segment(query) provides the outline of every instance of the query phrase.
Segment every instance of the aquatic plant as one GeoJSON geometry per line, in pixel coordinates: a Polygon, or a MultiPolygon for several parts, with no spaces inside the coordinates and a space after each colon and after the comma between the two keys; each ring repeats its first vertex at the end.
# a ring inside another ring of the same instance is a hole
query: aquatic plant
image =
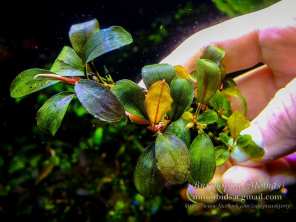
{"type": "Polygon", "coordinates": [[[83,23],[72,25],[69,32],[71,46],[65,46],[49,69],[35,68],[28,69],[20,73],[11,84],[10,93],[13,98],[20,98],[59,83],[63,83],[71,86],[68,91],[62,91],[47,100],[37,113],[37,125],[41,130],[55,135],[62,123],[63,119],[72,100],[78,99],[83,107],[100,123],[109,124],[120,124],[127,121],[131,124],[138,124],[152,133],[155,138],[139,157],[134,174],[134,184],[138,191],[145,196],[151,196],[160,192],[165,185],[189,183],[206,186],[214,176],[216,166],[221,166],[230,159],[241,161],[247,159],[260,159],[264,153],[263,149],[255,144],[250,135],[243,135],[239,133],[250,125],[246,115],[247,107],[246,102],[233,80],[225,75],[223,64],[225,53],[221,48],[211,45],[206,48],[201,58],[196,61],[196,69],[190,73],[182,65],[156,64],[147,65],[142,68],[142,78],[146,88],[142,88],[132,80],[124,79],[114,82],[110,73],[103,74],[98,72],[93,61],[104,54],[132,43],[133,39],[129,33],[119,25],[100,30],[98,20],[94,19],[83,23]],[[231,100],[235,100],[240,105],[235,111],[231,105],[231,100]]]}

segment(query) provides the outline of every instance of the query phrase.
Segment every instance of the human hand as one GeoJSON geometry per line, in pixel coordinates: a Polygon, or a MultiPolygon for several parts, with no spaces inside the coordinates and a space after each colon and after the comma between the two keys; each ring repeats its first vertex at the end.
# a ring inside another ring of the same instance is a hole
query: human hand
{"type": "Polygon", "coordinates": [[[240,195],[260,192],[268,190],[267,186],[252,186],[252,183],[263,184],[275,184],[288,185],[296,182],[296,152],[296,126],[296,16],[295,12],[296,2],[292,0],[284,0],[274,5],[260,11],[235,18],[198,32],[193,35],[186,40],[160,63],[179,64],[185,66],[190,71],[194,69],[195,62],[202,54],[204,48],[209,44],[213,44],[223,48],[226,52],[223,64],[227,73],[250,68],[259,63],[265,64],[248,72],[235,79],[242,93],[246,98],[249,105],[248,116],[253,120],[250,127],[242,132],[251,135],[258,144],[265,149],[265,155],[260,163],[246,162],[238,162],[227,169],[218,169],[215,179],[221,178],[225,193],[233,195],[240,195]]]}

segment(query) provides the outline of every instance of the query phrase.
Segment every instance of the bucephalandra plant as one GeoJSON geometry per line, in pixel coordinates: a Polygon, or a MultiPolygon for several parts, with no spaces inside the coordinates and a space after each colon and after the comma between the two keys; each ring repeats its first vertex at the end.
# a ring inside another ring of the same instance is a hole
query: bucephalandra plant
{"type": "Polygon", "coordinates": [[[225,75],[223,67],[223,59],[225,55],[224,50],[212,45],[205,49],[203,55],[196,63],[196,69],[190,73],[183,66],[173,66],[169,64],[156,64],[144,66],[142,70],[142,78],[147,88],[142,88],[133,81],[125,79],[114,82],[110,74],[103,76],[97,72],[93,60],[110,51],[132,43],[132,36],[120,26],[114,26],[104,29],[99,29],[99,23],[96,19],[82,23],[73,25],[70,29],[69,36],[72,47],[66,45],[60,53],[49,70],[34,68],[23,71],[12,82],[10,91],[12,97],[19,98],[53,85],[60,82],[74,86],[73,90],[60,92],[47,100],[37,113],[37,125],[40,129],[48,131],[53,135],[56,133],[72,100],[77,97],[83,107],[99,121],[115,124],[127,118],[130,120],[130,124],[140,124],[155,135],[155,140],[140,156],[134,174],[134,180],[135,186],[140,193],[146,196],[150,196],[160,192],[165,185],[172,184],[182,184],[187,182],[206,186],[213,177],[216,167],[222,165],[230,159],[240,160],[261,158],[264,153],[263,149],[257,146],[249,135],[240,135],[241,131],[249,126],[249,122],[245,116],[247,108],[245,99],[241,95],[233,80],[225,75]],[[237,100],[239,107],[233,112],[230,100],[237,100]]]}

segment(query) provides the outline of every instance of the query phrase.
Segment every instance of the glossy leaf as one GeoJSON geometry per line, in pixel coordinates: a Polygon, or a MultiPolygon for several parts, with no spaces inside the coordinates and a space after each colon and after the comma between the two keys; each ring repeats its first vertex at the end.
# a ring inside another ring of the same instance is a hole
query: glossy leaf
{"type": "Polygon", "coordinates": [[[79,100],[86,110],[96,118],[100,119],[101,121],[112,122],[117,122],[121,120],[125,115],[123,107],[116,97],[111,91],[91,80],[81,80],[75,84],[75,91],[77,96],[79,100]]]}
{"type": "Polygon", "coordinates": [[[84,60],[86,59],[85,56],[85,50],[86,44],[88,40],[95,32],[99,31],[99,24],[97,20],[96,19],[92,19],[92,20],[77,24],[71,26],[70,30],[69,31],[69,36],[72,46],[78,55],[84,60]]]}
{"type": "Polygon", "coordinates": [[[40,74],[46,73],[53,74],[55,74],[47,70],[36,68],[31,68],[33,69],[28,69],[18,74],[11,84],[10,89],[10,93],[11,97],[15,98],[19,98],[30,94],[43,89],[57,83],[59,81],[55,80],[35,79],[35,75],[40,74]]]}
{"type": "Polygon", "coordinates": [[[197,68],[193,75],[197,82],[197,101],[201,103],[206,104],[210,100],[212,96],[214,96],[221,83],[221,72],[219,66],[215,63],[209,60],[205,59],[199,59],[197,62],[197,68]]]}
{"type": "Polygon", "coordinates": [[[84,76],[84,67],[83,63],[81,59],[71,47],[65,46],[64,47],[60,53],[51,67],[50,71],[57,74],[64,76],[84,76]]]}
{"type": "Polygon", "coordinates": [[[194,90],[193,83],[190,81],[186,79],[178,78],[179,77],[172,79],[170,86],[171,94],[173,101],[171,115],[171,119],[174,120],[178,119],[184,112],[192,103],[194,96],[194,90]]]}
{"type": "Polygon", "coordinates": [[[212,124],[218,121],[218,116],[216,112],[212,110],[208,110],[199,115],[197,119],[199,123],[206,124],[212,124]]]}
{"type": "Polygon", "coordinates": [[[167,182],[171,184],[179,184],[184,183],[187,179],[189,173],[190,163],[189,151],[184,142],[176,136],[167,134],[158,134],[155,145],[155,154],[157,166],[160,172],[167,182]]]}
{"type": "Polygon", "coordinates": [[[221,92],[225,95],[228,96],[232,99],[233,104],[234,102],[238,102],[239,103],[239,107],[238,111],[242,112],[245,116],[247,112],[247,104],[246,100],[241,94],[238,88],[236,87],[230,87],[225,89],[221,92]]]}
{"type": "Polygon", "coordinates": [[[229,152],[227,149],[227,147],[223,146],[217,146],[219,147],[215,147],[215,152],[216,166],[220,166],[224,164],[229,158],[230,157],[229,152]]]}
{"type": "Polygon", "coordinates": [[[111,51],[132,43],[133,41],[132,36],[123,28],[119,26],[113,26],[108,28],[99,30],[91,36],[86,43],[85,48],[85,54],[86,62],[89,62],[102,55],[111,51]]]}
{"type": "Polygon", "coordinates": [[[176,74],[175,70],[173,66],[168,64],[153,64],[151,65],[147,65],[142,68],[142,78],[147,88],[148,88],[154,83],[160,80],[165,80],[169,85],[170,83],[176,75],[176,74]]]}
{"type": "Polygon", "coordinates": [[[151,196],[156,194],[160,192],[163,188],[162,181],[156,166],[156,161],[154,156],[153,149],[146,149],[140,156],[137,163],[134,174],[134,183],[136,188],[142,195],[147,196],[151,196]]]}
{"type": "Polygon", "coordinates": [[[264,149],[259,146],[253,141],[251,136],[249,135],[239,135],[237,138],[236,142],[236,146],[234,146],[234,148],[231,154],[231,157],[237,161],[240,162],[245,161],[251,159],[259,159],[263,157],[264,153],[264,149]]]}
{"type": "Polygon", "coordinates": [[[162,119],[166,113],[168,113],[171,109],[171,105],[173,101],[170,94],[170,90],[169,85],[163,80],[161,80],[156,82],[149,88],[145,100],[145,106],[147,114],[152,125],[159,123],[162,119]]]}
{"type": "Polygon", "coordinates": [[[214,174],[216,166],[215,151],[214,145],[213,144],[210,138],[207,134],[199,134],[193,141],[190,147],[191,167],[191,174],[189,182],[193,184],[207,185],[208,183],[212,178],[214,174]]]}
{"type": "Polygon", "coordinates": [[[141,118],[145,119],[145,115],[144,117],[145,111],[144,105],[145,95],[143,89],[138,86],[137,84],[130,80],[124,79],[123,80],[117,81],[115,85],[111,88],[112,93],[113,92],[124,107],[126,111],[141,118]]]}
{"type": "Polygon", "coordinates": [[[48,99],[39,110],[38,109],[36,120],[37,118],[37,126],[41,129],[45,131],[49,131],[54,136],[61,125],[63,119],[67,111],[68,107],[70,103],[74,97],[74,94],[69,92],[62,92],[60,93],[55,95],[48,99]]]}
{"type": "Polygon", "coordinates": [[[167,128],[165,132],[167,134],[172,134],[176,136],[182,140],[188,147],[190,144],[190,137],[191,139],[190,133],[190,129],[186,127],[186,126],[188,122],[185,120],[181,118],[171,123],[167,128]]]}
{"type": "Polygon", "coordinates": [[[230,116],[231,112],[231,105],[226,96],[224,95],[219,91],[217,91],[214,96],[210,99],[209,103],[210,107],[212,107],[218,114],[222,116],[223,115],[227,117],[230,116]]]}
{"type": "Polygon", "coordinates": [[[227,123],[228,127],[230,131],[231,136],[234,138],[235,138],[239,135],[241,131],[248,127],[249,127],[250,123],[248,119],[241,113],[237,111],[236,111],[228,118],[227,123]]]}

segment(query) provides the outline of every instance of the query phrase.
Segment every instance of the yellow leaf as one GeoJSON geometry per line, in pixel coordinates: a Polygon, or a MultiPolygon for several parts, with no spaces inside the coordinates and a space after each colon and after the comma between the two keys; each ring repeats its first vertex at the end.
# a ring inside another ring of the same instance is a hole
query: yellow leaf
{"type": "Polygon", "coordinates": [[[169,85],[164,81],[166,80],[161,80],[152,84],[148,91],[146,96],[145,99],[145,108],[151,124],[154,125],[160,122],[166,113],[170,111],[173,100],[170,94],[170,90],[169,85]]]}
{"type": "Polygon", "coordinates": [[[227,123],[229,129],[232,137],[235,138],[240,134],[240,132],[248,127],[249,127],[250,123],[248,119],[241,113],[237,111],[236,111],[228,118],[227,123]]]}
{"type": "Polygon", "coordinates": [[[177,66],[174,66],[177,76],[184,79],[191,79],[191,76],[190,75],[184,66],[179,65],[175,65],[177,66]]]}

